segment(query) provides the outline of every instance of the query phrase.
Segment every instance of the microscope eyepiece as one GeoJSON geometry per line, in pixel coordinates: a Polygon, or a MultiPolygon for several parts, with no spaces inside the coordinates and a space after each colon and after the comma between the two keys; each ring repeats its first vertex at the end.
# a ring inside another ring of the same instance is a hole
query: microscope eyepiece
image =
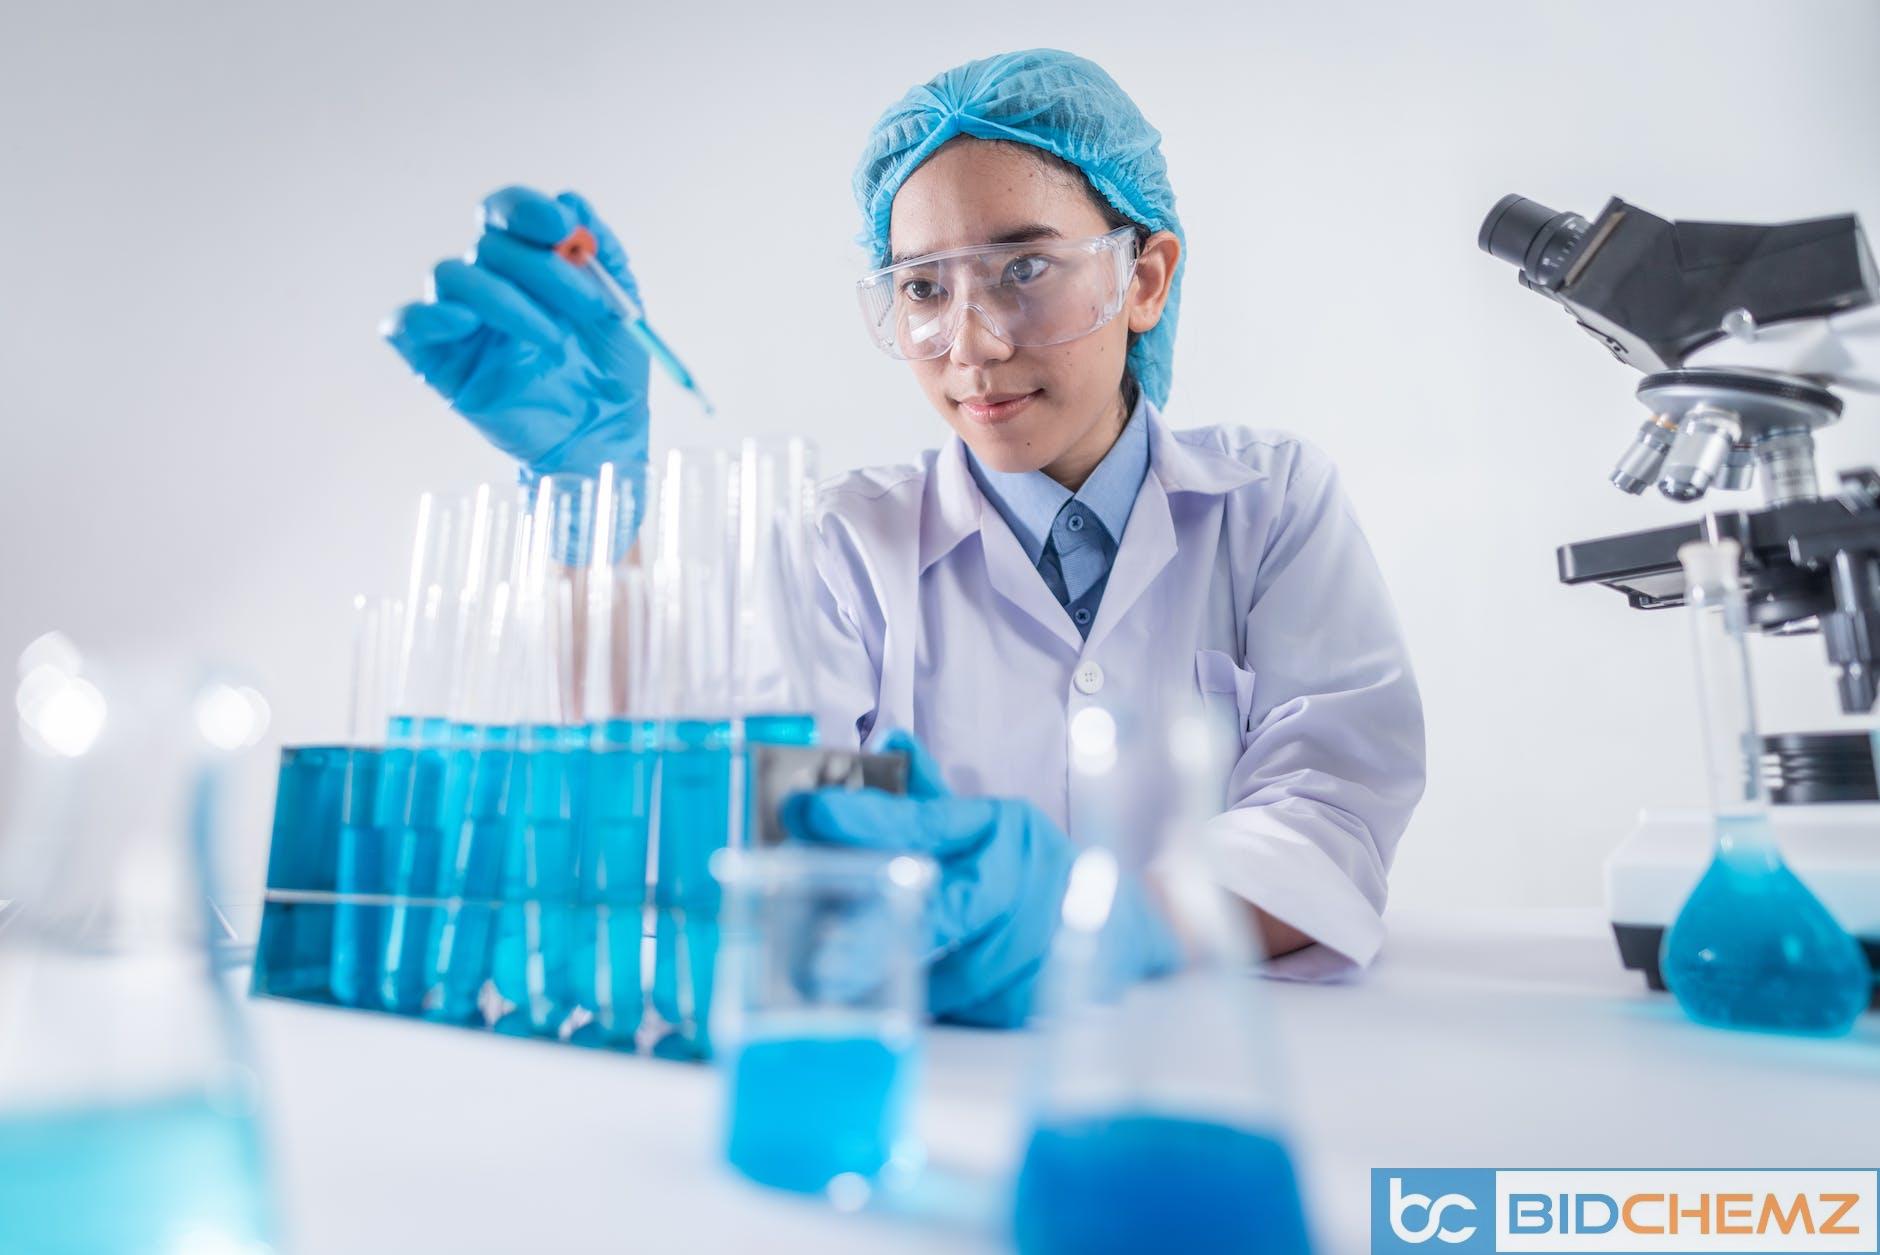
{"type": "Polygon", "coordinates": [[[1558,286],[1564,270],[1565,259],[1589,228],[1588,220],[1572,212],[1558,212],[1515,193],[1501,197],[1486,217],[1478,234],[1478,248],[1517,267],[1525,284],[1550,290],[1558,286]]]}

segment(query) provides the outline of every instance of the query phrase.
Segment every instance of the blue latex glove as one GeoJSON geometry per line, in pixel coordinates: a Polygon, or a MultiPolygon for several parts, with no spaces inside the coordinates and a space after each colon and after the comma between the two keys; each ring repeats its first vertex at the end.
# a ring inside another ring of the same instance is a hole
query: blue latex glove
{"type": "MultiPolygon", "coordinates": [[[[940,877],[930,906],[929,1010],[937,1019],[1006,1028],[1022,1024],[1030,1012],[1035,987],[1055,935],[1075,847],[1046,815],[1027,801],[955,797],[946,788],[933,761],[910,735],[895,731],[885,745],[910,754],[909,794],[899,797],[876,790],[824,790],[794,795],[783,804],[782,821],[791,835],[805,841],[924,854],[936,860],[940,877]]],[[[1125,880],[1111,917],[1116,943],[1105,947],[1133,978],[1171,970],[1177,963],[1174,941],[1133,882],[1125,880]]]]}
{"type": "Polygon", "coordinates": [[[635,528],[644,511],[648,429],[648,354],[608,304],[597,281],[551,250],[579,225],[596,237],[598,262],[637,299],[637,287],[618,240],[581,196],[567,191],[552,199],[529,188],[510,186],[482,202],[483,231],[472,260],[446,259],[434,268],[431,299],[403,306],[386,324],[383,334],[414,370],[499,448],[519,461],[528,477],[564,471],[594,475],[606,461],[633,490],[635,528]]]}

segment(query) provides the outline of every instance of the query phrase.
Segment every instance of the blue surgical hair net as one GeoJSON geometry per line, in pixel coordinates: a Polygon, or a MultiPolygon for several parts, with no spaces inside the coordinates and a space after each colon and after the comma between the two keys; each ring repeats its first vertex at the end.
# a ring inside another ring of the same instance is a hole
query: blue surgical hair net
{"type": "Polygon", "coordinates": [[[909,91],[875,123],[852,181],[864,224],[860,240],[879,266],[888,264],[890,213],[895,195],[911,173],[943,144],[959,135],[1029,144],[1072,164],[1119,214],[1152,231],[1170,231],[1182,241],[1183,253],[1158,325],[1135,339],[1126,363],[1138,384],[1157,407],[1166,405],[1187,247],[1156,130],[1114,80],[1094,62],[1058,50],[1038,49],[997,55],[958,66],[909,91]]]}

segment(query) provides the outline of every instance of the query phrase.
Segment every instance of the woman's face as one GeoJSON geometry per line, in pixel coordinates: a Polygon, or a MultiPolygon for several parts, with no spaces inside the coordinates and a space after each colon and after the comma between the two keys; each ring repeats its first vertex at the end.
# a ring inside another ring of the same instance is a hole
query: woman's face
{"type": "MultiPolygon", "coordinates": [[[[996,339],[976,313],[967,311],[950,352],[938,358],[908,363],[932,405],[987,468],[1012,472],[1042,470],[1074,489],[1104,456],[1127,418],[1122,406],[1121,383],[1130,331],[1152,328],[1167,294],[1165,281],[1145,304],[1140,275],[1133,281],[1123,314],[1082,338],[1044,347],[1016,347],[996,339]]],[[[889,248],[897,260],[982,244],[1099,236],[1110,229],[1082,180],[1033,157],[1017,145],[962,139],[945,144],[907,179],[893,200],[889,248]]]]}

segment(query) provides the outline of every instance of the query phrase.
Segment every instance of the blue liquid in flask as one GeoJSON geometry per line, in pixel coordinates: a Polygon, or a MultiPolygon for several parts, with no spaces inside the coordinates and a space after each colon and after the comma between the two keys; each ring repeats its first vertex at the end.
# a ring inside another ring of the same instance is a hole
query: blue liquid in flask
{"type": "Polygon", "coordinates": [[[731,1062],[728,1159],[741,1173],[762,1184],[799,1192],[817,1192],[845,1173],[872,1179],[888,1164],[904,1132],[914,1069],[912,1048],[872,1035],[824,1036],[808,1035],[757,1039],[742,1045],[731,1062]]]}
{"type": "Polygon", "coordinates": [[[218,1112],[205,1097],[193,1095],[124,1106],[23,1113],[0,1117],[0,1250],[48,1255],[97,1255],[112,1252],[171,1251],[262,1251],[270,1248],[272,1226],[256,1128],[249,1118],[218,1112]]]}
{"type": "Polygon", "coordinates": [[[1174,1251],[1256,1251],[1268,1255],[1307,1255],[1310,1245],[1291,1157],[1282,1142],[1265,1134],[1207,1121],[1143,1113],[1090,1117],[1044,1124],[1034,1132],[1018,1178],[1015,1229],[1018,1250],[1028,1255],[1098,1255],[1105,1252],[1174,1251]]]}
{"type": "Polygon", "coordinates": [[[1873,976],[1861,948],[1780,858],[1765,814],[1717,817],[1718,845],[1713,860],[1665,936],[1661,952],[1663,978],[1688,1016],[1713,1026],[1830,1036],[1848,1031],[1872,996],[1873,976]]]}

